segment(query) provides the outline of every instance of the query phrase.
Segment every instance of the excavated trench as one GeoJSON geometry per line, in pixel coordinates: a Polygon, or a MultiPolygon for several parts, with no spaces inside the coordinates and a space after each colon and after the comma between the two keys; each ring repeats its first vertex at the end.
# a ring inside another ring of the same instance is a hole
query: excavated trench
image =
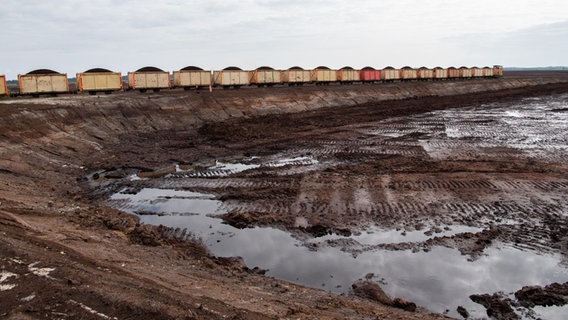
{"type": "MultiPolygon", "coordinates": [[[[0,303],[3,310],[43,310],[46,315],[83,313],[90,309],[107,316],[151,317],[179,314],[180,310],[205,317],[281,318],[291,316],[329,318],[365,318],[372,314],[395,318],[415,317],[325,292],[346,293],[359,277],[377,283],[392,297],[401,297],[434,311],[460,317],[465,310],[474,316],[484,316],[485,306],[505,305],[524,318],[544,317],[554,319],[567,312],[560,302],[557,307],[530,306],[520,291],[523,286],[541,286],[541,291],[565,299],[567,234],[566,159],[567,74],[521,74],[498,80],[387,84],[383,85],[256,89],[204,92],[173,92],[145,95],[79,96],[42,99],[0,99],[1,142],[0,157],[0,226],[4,232],[2,266],[12,277],[3,280],[17,295],[0,303]],[[23,284],[27,276],[20,272],[22,263],[37,263],[56,270],[38,286],[51,287],[66,273],[70,287],[57,286],[59,294],[46,296],[23,284]],[[183,248],[191,266],[146,246],[183,248]],[[76,295],[78,300],[64,300],[65,293],[91,291],[100,277],[98,299],[88,299],[89,294],[76,295]],[[133,218],[109,209],[106,205],[137,214],[143,223],[169,226],[153,228],[137,224],[133,218]],[[311,290],[256,275],[261,273],[324,290],[311,290]],[[247,268],[232,261],[212,256],[242,256],[247,268]],[[50,255],[44,250],[29,250],[34,245],[57,249],[50,255]],[[27,243],[29,255],[17,250],[23,242],[27,243]],[[56,297],[57,307],[43,308],[56,297]],[[263,296],[264,305],[253,302],[263,296]],[[145,303],[152,296],[155,306],[145,303]],[[92,260],[96,268],[84,263],[92,260]]],[[[432,317],[421,312],[415,318],[432,317]]]]}

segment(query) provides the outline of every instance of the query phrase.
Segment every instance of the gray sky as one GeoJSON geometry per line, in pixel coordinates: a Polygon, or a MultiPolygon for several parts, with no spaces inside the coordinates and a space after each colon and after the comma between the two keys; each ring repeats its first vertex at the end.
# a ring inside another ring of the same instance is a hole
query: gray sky
{"type": "Polygon", "coordinates": [[[283,69],[298,65],[305,68],[313,68],[322,64],[335,69],[348,65],[357,68],[369,65],[378,68],[389,66],[481,66],[499,64],[506,66],[535,66],[568,65],[568,0],[428,0],[219,0],[198,1],[157,0],[0,0],[0,19],[3,29],[0,33],[0,74],[5,74],[11,79],[35,69],[48,68],[71,75],[95,67],[102,67],[125,73],[150,65],[170,71],[193,65],[208,69],[221,69],[232,64],[247,70],[266,65],[283,69]]]}

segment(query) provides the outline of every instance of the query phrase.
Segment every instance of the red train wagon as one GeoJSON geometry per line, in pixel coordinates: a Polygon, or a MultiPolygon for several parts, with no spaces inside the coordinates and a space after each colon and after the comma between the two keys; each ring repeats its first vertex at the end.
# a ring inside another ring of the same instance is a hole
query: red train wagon
{"type": "Polygon", "coordinates": [[[381,71],[368,66],[364,68],[359,71],[360,75],[360,78],[362,82],[370,83],[380,81],[381,79],[381,71]]]}

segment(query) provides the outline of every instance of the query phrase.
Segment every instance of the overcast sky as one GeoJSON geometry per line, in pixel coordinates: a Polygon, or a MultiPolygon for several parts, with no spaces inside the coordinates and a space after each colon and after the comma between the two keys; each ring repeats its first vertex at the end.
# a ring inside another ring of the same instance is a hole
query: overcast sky
{"type": "Polygon", "coordinates": [[[150,65],[170,71],[193,65],[208,69],[220,69],[233,65],[250,70],[263,65],[284,69],[297,65],[308,69],[323,65],[336,69],[347,65],[358,68],[369,65],[377,68],[411,66],[481,66],[499,64],[506,66],[535,66],[568,65],[568,0],[428,0],[210,0],[206,1],[156,0],[0,0],[0,74],[5,74],[11,79],[35,69],[46,68],[66,73],[70,76],[94,67],[102,67],[125,73],[150,65]]]}

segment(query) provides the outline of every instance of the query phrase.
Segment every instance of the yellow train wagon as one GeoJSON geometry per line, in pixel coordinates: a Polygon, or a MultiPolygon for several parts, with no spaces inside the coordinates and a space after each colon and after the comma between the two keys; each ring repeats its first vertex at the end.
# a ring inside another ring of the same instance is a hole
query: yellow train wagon
{"type": "Polygon", "coordinates": [[[460,72],[457,68],[453,67],[449,67],[448,69],[447,67],[447,78],[450,79],[456,79],[460,78],[460,72]]]}
{"type": "Polygon", "coordinates": [[[483,77],[488,78],[494,77],[493,76],[493,72],[494,72],[493,68],[486,66],[482,68],[483,77]]]}
{"type": "Polygon", "coordinates": [[[475,66],[470,68],[471,72],[471,76],[474,78],[479,78],[483,77],[483,69],[475,66]]]}
{"type": "Polygon", "coordinates": [[[102,92],[109,94],[115,91],[123,91],[122,76],[122,72],[113,72],[109,70],[101,68],[94,68],[81,73],[77,73],[76,80],[77,90],[80,92],[88,92],[89,94],[94,95],[98,92],[102,92]]]}
{"type": "Polygon", "coordinates": [[[426,81],[434,79],[434,69],[431,69],[426,67],[422,67],[418,69],[418,79],[423,80],[421,81],[426,81]]]}
{"type": "Polygon", "coordinates": [[[400,70],[400,78],[403,80],[408,81],[417,80],[418,78],[418,70],[408,66],[406,66],[401,69],[400,70]]]}
{"type": "Polygon", "coordinates": [[[186,90],[189,90],[191,88],[201,88],[210,87],[212,84],[212,72],[209,70],[204,70],[201,68],[193,66],[189,66],[173,72],[173,87],[182,87],[186,90]]]}
{"type": "Polygon", "coordinates": [[[383,81],[390,82],[397,80],[400,80],[400,69],[396,69],[390,66],[388,66],[381,70],[381,76],[383,81]]]}
{"type": "Polygon", "coordinates": [[[218,71],[214,71],[214,86],[220,86],[224,88],[232,87],[237,88],[250,85],[249,72],[241,69],[237,67],[232,66],[218,71]]]}
{"type": "Polygon", "coordinates": [[[463,66],[458,69],[459,71],[459,77],[463,79],[465,79],[472,78],[473,74],[472,69],[464,66],[463,66]]]}
{"type": "Polygon", "coordinates": [[[154,92],[158,92],[162,89],[167,89],[171,87],[170,73],[155,67],[145,67],[133,72],[128,72],[128,82],[130,89],[134,90],[138,90],[141,92],[145,92],[148,90],[153,90],[154,92]]]}
{"type": "Polygon", "coordinates": [[[437,80],[443,80],[448,78],[448,69],[447,69],[440,67],[436,67],[433,69],[434,73],[434,79],[437,80]]]}
{"type": "Polygon", "coordinates": [[[69,93],[69,84],[67,74],[63,74],[47,69],[39,69],[23,75],[18,75],[18,85],[20,94],[27,94],[37,96],[41,94],[46,94],[69,93]]]}
{"type": "Polygon", "coordinates": [[[282,83],[282,72],[278,70],[273,69],[272,67],[267,66],[263,66],[253,70],[249,71],[250,79],[250,83],[259,87],[266,86],[268,87],[271,86],[282,83]]]}
{"type": "Polygon", "coordinates": [[[283,71],[282,72],[282,78],[283,82],[288,84],[290,86],[297,86],[302,85],[305,83],[311,83],[311,73],[309,70],[305,70],[301,67],[295,66],[283,71]]]}
{"type": "Polygon", "coordinates": [[[311,71],[310,75],[311,82],[315,83],[317,85],[322,85],[331,83],[337,81],[337,71],[324,66],[319,66],[311,71]]]}
{"type": "Polygon", "coordinates": [[[8,91],[6,77],[5,75],[0,75],[0,96],[7,95],[8,95],[8,91]]]}
{"type": "Polygon", "coordinates": [[[353,69],[352,67],[347,66],[342,68],[337,71],[337,79],[341,84],[345,83],[350,84],[356,82],[360,82],[361,80],[360,75],[360,71],[358,70],[353,69]]]}

